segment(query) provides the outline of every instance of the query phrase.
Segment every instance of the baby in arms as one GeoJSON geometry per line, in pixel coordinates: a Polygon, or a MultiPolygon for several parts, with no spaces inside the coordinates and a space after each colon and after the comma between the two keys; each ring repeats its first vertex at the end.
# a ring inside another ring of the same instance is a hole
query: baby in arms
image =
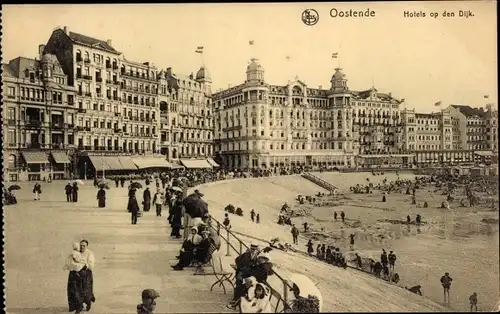
{"type": "Polygon", "coordinates": [[[79,243],[74,242],[76,243],[73,243],[73,250],[71,253],[68,257],[66,264],[64,268],[65,270],[74,271],[79,271],[86,265],[86,261],[85,260],[82,256],[79,250],[80,248],[79,243]]]}

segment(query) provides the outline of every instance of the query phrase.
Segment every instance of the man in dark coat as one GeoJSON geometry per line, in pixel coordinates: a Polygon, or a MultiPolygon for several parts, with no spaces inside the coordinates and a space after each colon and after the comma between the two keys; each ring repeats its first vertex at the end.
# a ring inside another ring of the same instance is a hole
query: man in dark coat
{"type": "Polygon", "coordinates": [[[122,177],[120,178],[120,182],[122,189],[124,187],[125,179],[126,178],[122,177]]]}
{"type": "Polygon", "coordinates": [[[151,205],[151,193],[148,186],[146,188],[143,193],[143,200],[144,212],[149,212],[151,205]]]}
{"type": "Polygon", "coordinates": [[[293,243],[296,244],[298,244],[298,238],[299,232],[298,228],[297,228],[294,223],[294,225],[292,227],[291,231],[293,239],[293,243]]]}
{"type": "Polygon", "coordinates": [[[72,188],[72,198],[73,202],[78,202],[78,189],[79,191],[78,184],[75,182],[74,181],[72,188]]]}
{"type": "Polygon", "coordinates": [[[135,196],[133,196],[129,198],[128,211],[131,212],[131,216],[132,224],[137,224],[137,220],[139,211],[139,206],[137,200],[135,196]]]}
{"type": "Polygon", "coordinates": [[[120,187],[119,186],[119,178],[118,177],[114,177],[116,178],[114,179],[116,188],[120,187]]]}
{"type": "Polygon", "coordinates": [[[98,207],[100,208],[104,208],[106,205],[106,192],[102,186],[97,193],[98,207]]]}
{"type": "Polygon", "coordinates": [[[72,202],[72,187],[70,182],[69,181],[65,187],[65,193],[67,198],[67,202],[72,202]]]}
{"type": "Polygon", "coordinates": [[[182,202],[178,199],[175,199],[173,202],[172,209],[172,213],[170,219],[170,220],[172,227],[171,237],[181,238],[182,236],[180,233],[181,225],[182,227],[183,208],[182,202]]]}

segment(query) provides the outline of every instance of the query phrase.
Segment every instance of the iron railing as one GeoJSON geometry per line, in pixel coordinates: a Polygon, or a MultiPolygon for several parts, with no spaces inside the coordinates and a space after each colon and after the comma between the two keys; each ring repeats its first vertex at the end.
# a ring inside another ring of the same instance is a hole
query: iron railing
{"type": "Polygon", "coordinates": [[[310,181],[327,190],[331,192],[338,189],[335,186],[325,181],[318,177],[311,174],[312,173],[305,172],[307,173],[302,174],[302,177],[310,181]]]}
{"type": "MultiPolygon", "coordinates": [[[[212,223],[208,224],[209,227],[215,230],[220,238],[226,242],[227,246],[227,255],[225,256],[230,256],[231,250],[240,255],[245,252],[243,251],[250,249],[241,239],[236,236],[234,232],[224,226],[217,220],[213,216],[209,216],[212,223]],[[238,249],[231,242],[231,235],[237,242],[238,249]],[[221,234],[221,230],[226,230],[226,234],[225,236],[221,234]],[[216,227],[213,226],[214,221],[216,223],[216,227]]],[[[288,306],[288,291],[291,291],[293,288],[290,283],[277,273],[275,269],[273,269],[273,275],[280,280],[283,285],[283,296],[276,290],[267,283],[266,284],[271,292],[271,296],[279,299],[274,307],[274,313],[283,313],[287,310],[288,306]],[[283,307],[280,310],[280,305],[283,307]]]]}

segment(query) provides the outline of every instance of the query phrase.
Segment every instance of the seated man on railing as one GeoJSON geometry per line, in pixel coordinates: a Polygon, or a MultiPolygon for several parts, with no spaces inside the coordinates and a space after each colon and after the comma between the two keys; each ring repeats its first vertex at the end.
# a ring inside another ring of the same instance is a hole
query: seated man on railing
{"type": "Polygon", "coordinates": [[[198,262],[202,264],[207,264],[211,259],[212,255],[217,249],[216,243],[212,237],[210,237],[210,231],[206,230],[205,230],[203,231],[202,232],[202,240],[195,250],[194,259],[195,262],[198,262]]]}

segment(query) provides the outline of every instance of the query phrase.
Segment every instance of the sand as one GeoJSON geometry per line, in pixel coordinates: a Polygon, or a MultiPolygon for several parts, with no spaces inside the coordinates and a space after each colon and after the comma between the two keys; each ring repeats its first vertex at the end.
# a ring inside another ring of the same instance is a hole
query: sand
{"type": "MultiPolygon", "coordinates": [[[[417,201],[427,200],[429,208],[417,208],[411,204],[411,196],[404,194],[389,194],[387,203],[381,203],[381,193],[377,191],[370,195],[349,194],[349,185],[365,184],[367,176],[375,184],[387,177],[389,181],[396,178],[395,174],[374,177],[369,173],[340,174],[336,173],[320,173],[319,176],[345,191],[347,199],[337,201],[343,205],[332,207],[301,206],[294,200],[298,194],[311,195],[323,190],[310,182],[299,177],[280,177],[237,180],[215,183],[202,188],[210,205],[210,210],[218,220],[223,220],[223,208],[229,203],[243,208],[246,217],[230,216],[235,230],[267,240],[277,237],[286,242],[291,242],[290,226],[281,226],[275,223],[281,205],[286,201],[294,209],[306,209],[311,216],[295,218],[292,220],[302,232],[302,222],[307,221],[314,232],[331,236],[313,243],[331,243],[348,250],[348,243],[346,239],[350,233],[356,233],[356,242],[355,249],[378,258],[382,248],[395,251],[398,257],[396,270],[401,276],[401,284],[409,286],[421,284],[425,297],[438,302],[442,302],[442,289],[438,280],[444,272],[449,272],[454,279],[451,297],[451,308],[460,311],[467,310],[469,295],[475,291],[479,296],[479,306],[481,310],[491,310],[499,300],[498,241],[498,228],[493,224],[481,223],[483,219],[498,219],[498,212],[478,209],[456,208],[450,212],[437,208],[445,197],[423,190],[417,191],[417,201]],[[413,220],[417,213],[421,214],[425,223],[418,234],[416,227],[410,227],[383,222],[383,220],[406,220],[406,215],[410,214],[413,220]],[[261,215],[261,223],[257,229],[251,222],[248,214],[252,208],[261,215]],[[345,211],[347,219],[345,224],[333,221],[333,211],[345,211]]],[[[339,311],[339,305],[325,303],[333,311],[339,311]]],[[[306,235],[297,248],[305,251],[306,235]]],[[[401,173],[400,178],[412,178],[414,175],[401,173]]],[[[358,310],[371,310],[359,305],[358,310]]],[[[316,274],[321,279],[326,273],[316,274]]],[[[314,269],[320,267],[314,262],[314,269]]],[[[294,262],[290,268],[298,266],[294,262]]],[[[328,269],[324,272],[329,273],[333,271],[328,269]]],[[[285,264],[291,262],[285,259],[285,264]]]]}

